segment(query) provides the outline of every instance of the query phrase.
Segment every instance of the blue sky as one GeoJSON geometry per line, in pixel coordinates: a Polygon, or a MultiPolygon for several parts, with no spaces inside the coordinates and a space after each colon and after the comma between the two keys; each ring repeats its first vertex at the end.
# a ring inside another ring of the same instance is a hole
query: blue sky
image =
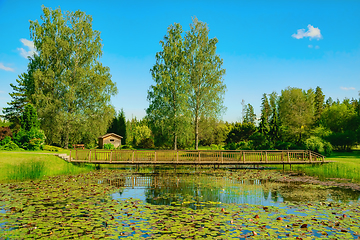
{"type": "Polygon", "coordinates": [[[303,0],[299,1],[202,1],[198,0],[188,1],[106,1],[102,2],[98,1],[30,1],[0,0],[0,110],[11,100],[9,94],[12,90],[10,86],[22,72],[26,71],[28,61],[25,57],[31,50],[29,27],[29,20],[39,20],[42,13],[41,4],[54,9],[60,6],[63,11],[72,11],[81,10],[93,16],[93,29],[100,31],[104,46],[101,62],[111,69],[112,79],[117,85],[119,91],[118,95],[112,98],[112,103],[118,110],[123,108],[128,118],[145,116],[145,110],[148,106],[147,91],[153,83],[149,70],[155,62],[155,53],[161,50],[159,42],[166,33],[167,27],[175,22],[181,24],[184,30],[188,30],[193,16],[208,24],[210,31],[210,37],[218,37],[217,53],[223,58],[226,71],[224,78],[227,89],[224,103],[228,110],[223,116],[224,121],[236,121],[241,119],[241,101],[252,104],[259,116],[262,93],[280,92],[289,86],[306,89],[320,86],[326,96],[334,99],[359,98],[360,85],[360,1],[303,0]]]}

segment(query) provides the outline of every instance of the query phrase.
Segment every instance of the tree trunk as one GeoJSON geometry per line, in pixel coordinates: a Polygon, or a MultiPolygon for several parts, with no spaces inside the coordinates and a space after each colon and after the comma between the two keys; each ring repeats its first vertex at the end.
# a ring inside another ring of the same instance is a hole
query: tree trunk
{"type": "Polygon", "coordinates": [[[176,152],[177,148],[177,135],[175,132],[174,137],[174,149],[176,152]]]}
{"type": "Polygon", "coordinates": [[[199,120],[197,115],[196,113],[195,120],[195,150],[198,150],[198,132],[199,132],[198,128],[199,120]]]}
{"type": "Polygon", "coordinates": [[[68,149],[69,141],[69,128],[66,128],[66,132],[65,135],[66,133],[65,137],[64,148],[67,149],[68,149]]]}

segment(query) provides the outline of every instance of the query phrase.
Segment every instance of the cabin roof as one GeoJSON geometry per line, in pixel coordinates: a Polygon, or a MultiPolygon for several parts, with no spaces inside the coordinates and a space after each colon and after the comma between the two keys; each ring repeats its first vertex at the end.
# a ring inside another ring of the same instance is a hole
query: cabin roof
{"type": "Polygon", "coordinates": [[[99,136],[98,139],[103,139],[108,137],[111,136],[115,137],[120,139],[124,137],[118,135],[114,133],[108,133],[102,136],[99,136]]]}

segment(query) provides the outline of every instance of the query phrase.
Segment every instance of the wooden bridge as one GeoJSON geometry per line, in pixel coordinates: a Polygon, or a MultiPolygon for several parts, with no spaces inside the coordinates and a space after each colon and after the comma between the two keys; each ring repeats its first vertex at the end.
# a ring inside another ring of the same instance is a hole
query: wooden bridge
{"type": "Polygon", "coordinates": [[[221,165],[250,165],[287,164],[303,164],[326,163],[328,162],[323,155],[307,150],[211,150],[213,151],[205,150],[201,151],[191,150],[111,150],[79,150],[78,149],[70,151],[69,162],[80,163],[105,164],[141,165],[221,165]]]}

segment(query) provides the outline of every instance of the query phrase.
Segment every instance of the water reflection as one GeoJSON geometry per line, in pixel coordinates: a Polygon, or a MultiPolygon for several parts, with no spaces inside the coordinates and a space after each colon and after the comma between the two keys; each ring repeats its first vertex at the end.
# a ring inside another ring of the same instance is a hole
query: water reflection
{"type": "Polygon", "coordinates": [[[267,180],[242,180],[221,176],[186,174],[136,174],[129,176],[123,176],[117,179],[107,180],[107,183],[123,189],[111,196],[115,199],[123,199],[134,198],[142,200],[152,204],[161,205],[168,205],[180,203],[189,203],[192,208],[196,209],[198,204],[205,202],[268,205],[273,205],[278,206],[279,203],[286,202],[332,201],[347,202],[360,200],[360,192],[337,188],[333,188],[301,183],[280,183],[267,180]]]}

